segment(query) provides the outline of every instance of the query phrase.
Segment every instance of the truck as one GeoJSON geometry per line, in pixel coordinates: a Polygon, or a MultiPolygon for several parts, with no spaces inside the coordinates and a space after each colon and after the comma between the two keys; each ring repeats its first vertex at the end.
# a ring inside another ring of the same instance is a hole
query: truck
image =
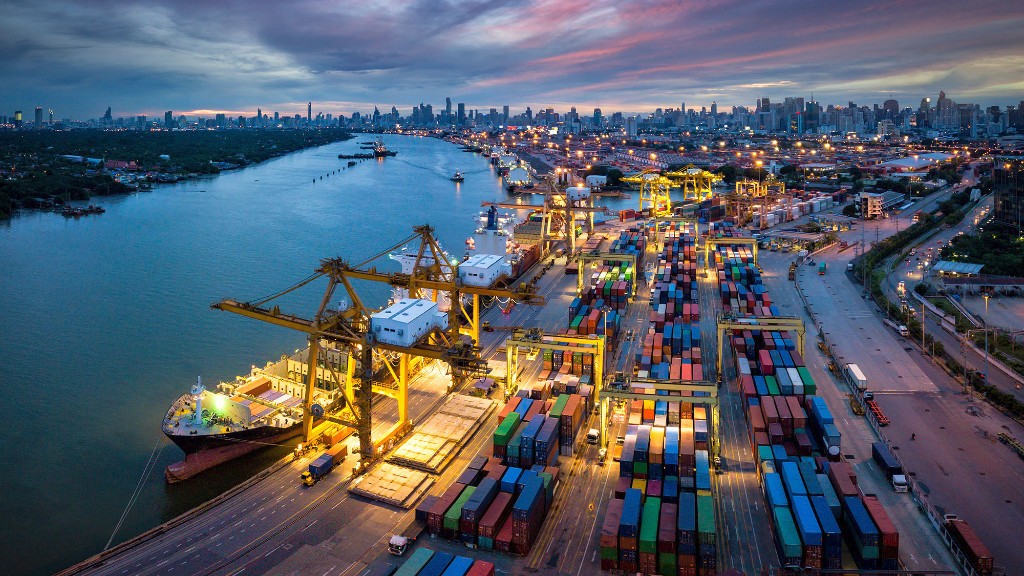
{"type": "Polygon", "coordinates": [[[906,325],[897,323],[886,318],[883,322],[888,326],[895,330],[899,335],[904,337],[909,336],[909,331],[906,325]]]}
{"type": "Polygon", "coordinates": [[[388,552],[393,555],[402,556],[416,540],[423,530],[423,523],[419,520],[415,520],[400,533],[394,534],[390,537],[388,544],[388,552]]]}
{"type": "Polygon", "coordinates": [[[867,390],[867,380],[857,364],[850,363],[846,365],[845,370],[848,379],[858,392],[862,394],[867,390]]]}
{"type": "Polygon", "coordinates": [[[894,491],[900,493],[904,493],[908,492],[908,488],[907,479],[903,469],[887,445],[882,442],[872,443],[872,452],[873,458],[879,466],[893,487],[894,491]]]}
{"type": "Polygon", "coordinates": [[[348,446],[344,443],[339,443],[326,451],[311,462],[308,467],[308,470],[302,472],[300,478],[305,486],[312,486],[326,475],[336,466],[345,460],[348,454],[348,446]]]}
{"type": "Polygon", "coordinates": [[[818,274],[821,275],[825,275],[827,267],[827,266],[826,262],[820,262],[818,266],[818,274]]]}

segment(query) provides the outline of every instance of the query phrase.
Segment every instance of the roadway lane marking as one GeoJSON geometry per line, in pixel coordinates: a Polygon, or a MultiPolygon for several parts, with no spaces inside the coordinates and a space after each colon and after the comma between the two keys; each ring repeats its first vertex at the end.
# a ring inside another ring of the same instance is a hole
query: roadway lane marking
{"type": "Polygon", "coordinates": [[[159,567],[167,563],[170,560],[165,560],[155,565],[158,567],[159,567]]]}
{"type": "Polygon", "coordinates": [[[327,576],[328,572],[329,573],[336,568],[336,565],[331,565],[333,566],[326,571],[325,571],[322,576],[327,576]]]}
{"type": "Polygon", "coordinates": [[[300,532],[304,532],[304,531],[312,526],[318,522],[318,518],[311,523],[302,529],[300,532]]]}

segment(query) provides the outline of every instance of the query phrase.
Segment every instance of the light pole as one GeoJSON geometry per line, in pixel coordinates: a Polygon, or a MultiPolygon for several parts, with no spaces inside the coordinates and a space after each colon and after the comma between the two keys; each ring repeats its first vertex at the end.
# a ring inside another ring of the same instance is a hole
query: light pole
{"type": "Polygon", "coordinates": [[[989,294],[985,293],[983,296],[985,303],[985,316],[983,319],[984,324],[986,328],[985,331],[985,368],[983,374],[987,384],[988,353],[989,355],[988,342],[988,336],[989,330],[987,325],[988,307],[989,294]]]}

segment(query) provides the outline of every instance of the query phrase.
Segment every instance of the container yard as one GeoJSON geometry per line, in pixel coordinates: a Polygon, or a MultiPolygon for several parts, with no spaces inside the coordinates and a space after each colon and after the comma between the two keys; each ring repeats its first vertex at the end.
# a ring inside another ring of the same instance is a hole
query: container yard
{"type": "MultiPolygon", "coordinates": [[[[489,576],[514,569],[566,574],[586,568],[612,573],[710,575],[737,568],[745,534],[729,522],[740,513],[763,529],[769,543],[757,568],[899,570],[901,537],[880,498],[863,491],[853,466],[842,457],[844,442],[834,410],[823,396],[804,359],[802,323],[784,315],[765,286],[749,237],[729,224],[715,223],[703,238],[689,222],[652,223],[634,213],[588,237],[574,260],[557,254],[538,254],[543,271],[529,282],[545,300],[544,306],[496,306],[482,312],[492,330],[481,330],[479,356],[488,359],[490,385],[478,389],[465,383],[484,381],[482,373],[437,393],[426,412],[372,450],[378,456],[346,486],[355,518],[363,508],[386,513],[394,535],[409,535],[396,562],[375,553],[367,540],[364,565],[402,576],[489,576]],[[723,402],[739,405],[731,426],[741,427],[741,459],[722,464],[723,402]],[[741,502],[722,490],[723,477],[741,468],[749,464],[757,501],[741,502]]],[[[393,353],[409,345],[440,358],[458,347],[439,352],[423,343],[450,326],[436,303],[407,298],[371,317],[370,328],[393,353]]],[[[339,462],[352,474],[360,466],[341,452],[321,452],[306,465],[303,480],[312,496],[340,488],[339,462]]],[[[948,533],[970,551],[975,566],[991,565],[991,557],[966,525],[950,523],[948,533]]],[[[488,287],[498,275],[495,257],[479,255],[468,261],[473,283],[488,287]]],[[[469,360],[462,361],[426,377],[445,382],[469,360]]],[[[388,390],[404,419],[402,393],[388,390]]],[[[348,426],[337,426],[331,433],[346,442],[348,426]]],[[[892,462],[883,457],[884,471],[895,478],[892,462]]],[[[351,451],[367,454],[354,435],[351,451]]],[[[397,376],[409,369],[389,366],[397,376]]]]}

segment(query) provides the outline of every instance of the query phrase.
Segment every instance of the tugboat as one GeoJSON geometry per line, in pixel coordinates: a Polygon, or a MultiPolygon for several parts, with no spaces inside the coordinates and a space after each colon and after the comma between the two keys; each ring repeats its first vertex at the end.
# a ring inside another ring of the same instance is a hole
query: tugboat
{"type": "Polygon", "coordinates": [[[373,151],[374,157],[380,158],[388,156],[397,156],[397,151],[389,151],[381,139],[377,139],[374,146],[373,151]]]}
{"type": "Polygon", "coordinates": [[[462,182],[465,180],[464,176],[460,171],[456,171],[454,175],[450,178],[451,181],[456,182],[462,182]]]}

